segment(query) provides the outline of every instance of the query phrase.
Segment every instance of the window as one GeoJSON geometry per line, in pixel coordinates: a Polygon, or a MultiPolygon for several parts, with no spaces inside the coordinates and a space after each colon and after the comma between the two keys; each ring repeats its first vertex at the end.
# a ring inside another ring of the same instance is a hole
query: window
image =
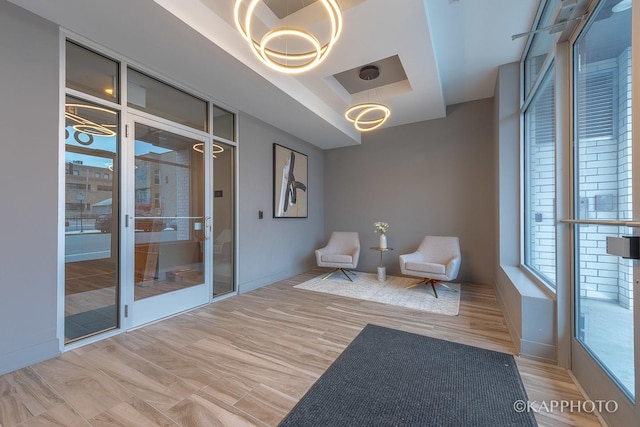
{"type": "Polygon", "coordinates": [[[554,70],[553,65],[547,72],[524,113],[525,133],[524,141],[525,161],[524,211],[525,235],[524,261],[526,266],[553,288],[555,288],[556,262],[556,227],[555,202],[556,198],[555,175],[555,109],[554,70]]]}
{"type": "Polygon", "coordinates": [[[64,199],[64,263],[65,290],[64,309],[64,340],[65,344],[118,327],[119,288],[118,211],[118,175],[107,173],[119,156],[119,136],[120,112],[112,104],[119,103],[119,63],[71,41],[67,41],[65,58],[66,94],[64,110],[65,128],[65,139],[64,144],[66,169],[64,199]],[[93,271],[88,276],[85,271],[93,271]]]}
{"type": "Polygon", "coordinates": [[[585,72],[579,83],[577,99],[578,103],[578,136],[579,140],[592,139],[612,139],[616,137],[615,120],[615,113],[617,109],[617,93],[616,84],[617,64],[606,61],[603,67],[606,71],[594,67],[596,72],[585,72]]]}
{"type": "Polygon", "coordinates": [[[84,47],[82,47],[68,40],[66,46],[66,84],[67,88],[73,89],[108,101],[117,102],[119,97],[119,63],[84,47]]]}
{"type": "Polygon", "coordinates": [[[91,185],[83,183],[79,183],[67,182],[65,186],[67,190],[91,190],[91,185]]]}
{"type": "MultiPolygon", "coordinates": [[[[531,89],[542,71],[544,63],[552,50],[555,43],[555,34],[552,34],[547,31],[540,31],[533,36],[524,61],[525,96],[529,98],[531,89]]],[[[560,0],[549,0],[544,4],[544,8],[537,25],[538,29],[547,27],[552,24],[556,10],[560,3],[560,0]]]]}
{"type": "Polygon", "coordinates": [[[208,103],[201,99],[131,68],[128,68],[127,74],[128,102],[129,106],[166,119],[203,131],[208,131],[208,103]]]}
{"type": "Polygon", "coordinates": [[[235,141],[234,129],[235,125],[235,115],[232,113],[218,107],[213,106],[213,122],[212,127],[214,135],[231,141],[235,141]]]}

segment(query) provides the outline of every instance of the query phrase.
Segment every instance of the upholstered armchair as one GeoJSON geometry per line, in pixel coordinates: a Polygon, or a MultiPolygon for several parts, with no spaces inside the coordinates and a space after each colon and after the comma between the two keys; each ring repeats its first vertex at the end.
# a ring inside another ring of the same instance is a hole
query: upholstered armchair
{"type": "Polygon", "coordinates": [[[334,269],[322,278],[325,280],[339,270],[352,282],[352,278],[348,275],[356,273],[351,270],[356,268],[359,260],[360,248],[359,234],[356,232],[333,232],[330,237],[326,246],[315,251],[317,265],[320,267],[329,267],[334,269]]]}
{"type": "Polygon", "coordinates": [[[424,280],[405,287],[408,289],[422,284],[431,285],[436,299],[438,297],[435,285],[440,284],[450,289],[443,281],[449,281],[454,280],[457,276],[460,268],[461,260],[461,256],[458,237],[438,236],[426,236],[416,251],[412,253],[399,256],[399,260],[401,272],[406,275],[420,277],[424,280]]]}

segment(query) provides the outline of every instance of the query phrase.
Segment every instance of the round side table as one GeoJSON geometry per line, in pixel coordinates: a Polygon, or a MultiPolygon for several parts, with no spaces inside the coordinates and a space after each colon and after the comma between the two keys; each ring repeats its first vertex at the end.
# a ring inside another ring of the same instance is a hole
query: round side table
{"type": "Polygon", "coordinates": [[[386,252],[391,251],[394,249],[389,247],[385,248],[375,247],[370,247],[371,250],[375,250],[380,252],[380,263],[377,269],[378,280],[381,281],[385,281],[386,279],[386,269],[384,265],[383,258],[383,253],[386,252]]]}

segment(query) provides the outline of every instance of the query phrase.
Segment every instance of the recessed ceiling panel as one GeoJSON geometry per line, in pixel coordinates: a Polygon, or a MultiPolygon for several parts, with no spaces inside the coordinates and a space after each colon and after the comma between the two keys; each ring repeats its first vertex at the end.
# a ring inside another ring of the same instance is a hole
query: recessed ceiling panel
{"type": "Polygon", "coordinates": [[[343,72],[334,75],[337,81],[346,89],[348,93],[353,94],[372,89],[407,80],[406,74],[398,55],[395,55],[390,57],[377,61],[359,66],[343,72]],[[359,77],[360,70],[366,65],[373,65],[379,68],[380,75],[372,80],[364,80],[359,77]]]}
{"type": "Polygon", "coordinates": [[[318,0],[265,0],[265,3],[273,12],[279,19],[282,19],[313,3],[318,0]]]}

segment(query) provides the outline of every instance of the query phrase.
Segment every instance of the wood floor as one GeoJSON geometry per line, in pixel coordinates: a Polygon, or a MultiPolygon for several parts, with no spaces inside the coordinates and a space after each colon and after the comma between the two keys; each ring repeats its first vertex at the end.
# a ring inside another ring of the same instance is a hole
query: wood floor
{"type": "MultiPolygon", "coordinates": [[[[367,323],[371,323],[512,354],[514,350],[492,286],[462,284],[460,315],[453,317],[433,314],[387,305],[295,289],[294,285],[321,273],[316,270],[237,296],[65,353],[59,357],[0,377],[0,426],[156,426],[276,426],[279,422],[367,323]]],[[[537,362],[516,358],[530,401],[584,400],[566,370],[537,362]]],[[[593,414],[558,412],[535,414],[540,426],[600,426],[593,414]]]]}

